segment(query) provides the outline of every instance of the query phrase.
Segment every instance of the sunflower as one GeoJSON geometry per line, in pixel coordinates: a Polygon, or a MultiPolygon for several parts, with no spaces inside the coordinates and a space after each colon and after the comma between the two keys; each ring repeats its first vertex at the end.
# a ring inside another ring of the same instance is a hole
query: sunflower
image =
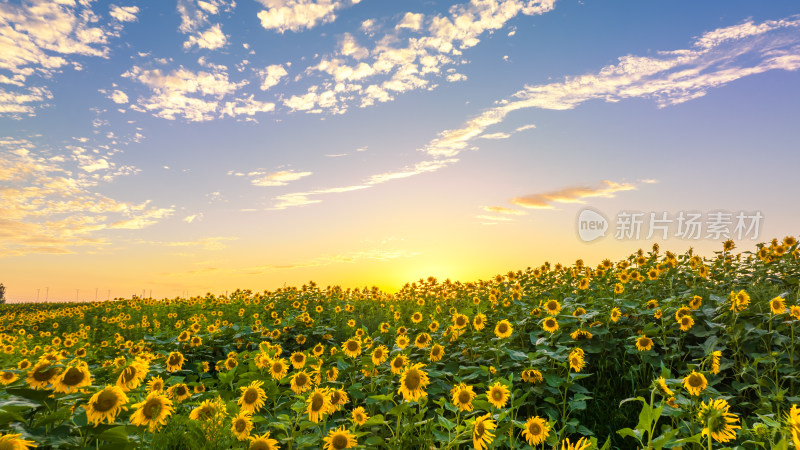
{"type": "Polygon", "coordinates": [[[83,408],[85,409],[88,422],[97,425],[105,420],[109,424],[113,423],[116,417],[128,401],[128,397],[120,387],[107,385],[105,388],[95,393],[83,408]]]}
{"type": "Polygon", "coordinates": [[[249,436],[254,426],[249,412],[245,411],[240,411],[232,420],[231,432],[234,434],[239,441],[245,441],[249,439],[249,436]]]}
{"type": "Polygon", "coordinates": [[[374,365],[378,366],[385,362],[388,357],[388,349],[383,345],[379,345],[372,351],[371,358],[374,365]]]}
{"type": "Polygon", "coordinates": [[[511,336],[513,329],[512,325],[508,321],[504,319],[497,323],[494,332],[497,337],[502,339],[511,336]]]}
{"type": "Polygon", "coordinates": [[[588,288],[590,283],[590,279],[586,277],[585,277],[581,279],[578,286],[579,289],[584,290],[588,288]]]}
{"type": "Polygon", "coordinates": [[[654,344],[652,339],[646,336],[642,335],[637,338],[636,342],[636,346],[637,350],[641,352],[644,351],[648,351],[652,349],[654,344]]]}
{"type": "Polygon", "coordinates": [[[337,367],[333,366],[331,366],[325,373],[327,381],[331,382],[337,380],[339,372],[337,367]]]}
{"type": "Polygon", "coordinates": [[[785,418],[788,427],[794,444],[796,448],[800,448],[800,409],[798,409],[797,405],[792,405],[791,409],[787,414],[785,418]]]}
{"type": "Polygon", "coordinates": [[[276,380],[280,380],[285,377],[288,371],[287,365],[286,361],[282,358],[278,359],[275,359],[270,362],[269,368],[272,378],[276,380]]]}
{"type": "Polygon", "coordinates": [[[400,375],[400,387],[398,392],[403,396],[404,400],[409,401],[417,401],[422,397],[428,396],[424,389],[429,383],[429,379],[427,373],[421,369],[426,365],[418,363],[405,368],[400,375]]]}
{"type": "Polygon", "coordinates": [[[561,305],[556,299],[552,299],[547,301],[544,305],[545,311],[548,315],[555,316],[561,311],[561,305]]]}
{"type": "Polygon", "coordinates": [[[367,422],[369,418],[368,414],[365,411],[363,407],[356,407],[352,412],[352,421],[360,426],[367,422]]]}
{"type": "Polygon", "coordinates": [[[409,344],[409,340],[407,336],[403,334],[397,337],[395,341],[395,345],[401,349],[405,349],[408,345],[409,344]]]}
{"type": "Polygon", "coordinates": [[[415,341],[414,343],[415,347],[422,349],[427,348],[431,343],[431,336],[427,333],[421,333],[416,336],[415,341]]]}
{"type": "Polygon", "coordinates": [[[728,412],[730,407],[726,400],[720,399],[715,400],[709,400],[709,403],[701,402],[698,418],[703,425],[702,435],[706,436],[710,435],[715,441],[723,443],[736,439],[736,430],[742,427],[736,424],[739,422],[739,418],[734,414],[728,412]]]}
{"type": "Polygon", "coordinates": [[[26,440],[21,438],[21,434],[8,434],[6,435],[0,435],[0,449],[17,450],[26,450],[30,448],[37,447],[35,441],[26,440]]]}
{"type": "Polygon", "coordinates": [[[720,371],[720,364],[722,353],[722,352],[717,350],[712,352],[712,367],[710,371],[711,374],[718,374],[720,371]]]}
{"type": "Polygon", "coordinates": [[[451,390],[453,404],[458,407],[459,410],[464,411],[472,411],[473,407],[472,402],[477,394],[473,391],[473,387],[462,382],[451,390]]]}
{"type": "Polygon", "coordinates": [[[482,450],[489,447],[488,446],[492,441],[495,435],[490,432],[496,428],[496,423],[492,420],[490,412],[484,415],[476,418],[473,427],[473,444],[476,450],[482,450]]]}
{"type": "Polygon", "coordinates": [[[580,307],[579,307],[574,310],[573,315],[575,317],[580,317],[586,314],[586,310],[584,308],[580,307]]]}
{"type": "Polygon", "coordinates": [[[160,376],[156,376],[152,378],[147,382],[147,389],[148,393],[151,392],[162,392],[164,388],[164,380],[160,376]]]}
{"type": "Polygon", "coordinates": [[[7,385],[17,380],[18,378],[17,374],[12,372],[7,371],[3,371],[1,372],[0,373],[0,384],[7,385]]]}
{"type": "Polygon", "coordinates": [[[82,387],[92,385],[92,376],[88,369],[88,365],[84,362],[78,362],[73,365],[69,365],[64,371],[54,378],[53,384],[55,392],[62,393],[69,393],[82,387]]]}
{"type": "Polygon", "coordinates": [[[526,422],[522,433],[530,446],[534,447],[543,443],[546,438],[548,437],[550,429],[547,420],[537,416],[534,416],[529,418],[526,422]]]}
{"type": "Polygon", "coordinates": [[[418,312],[416,312],[412,314],[411,320],[416,324],[420,323],[422,321],[423,317],[422,313],[418,312]]]}
{"type": "Polygon", "coordinates": [[[390,326],[388,323],[384,322],[382,324],[381,322],[380,329],[381,333],[388,333],[390,326]]]}
{"type": "Polygon", "coordinates": [[[506,404],[509,398],[510,393],[509,389],[498,381],[493,384],[489,389],[486,395],[489,402],[495,407],[499,409],[505,407],[506,404]]]}
{"type": "Polygon", "coordinates": [[[324,345],[323,345],[319,342],[314,348],[313,346],[312,352],[315,356],[319,357],[320,356],[324,353],[325,349],[324,345]]]}
{"type": "Polygon", "coordinates": [[[197,394],[202,393],[206,391],[206,387],[205,384],[201,383],[199,383],[193,386],[193,392],[197,394]]]}
{"type": "Polygon", "coordinates": [[[570,335],[573,340],[583,340],[592,339],[593,336],[591,332],[581,329],[577,329],[579,330],[576,330],[572,333],[570,335]]]}
{"type": "Polygon", "coordinates": [[[617,283],[616,285],[615,283],[614,292],[615,294],[619,294],[623,293],[625,289],[623,285],[619,283],[617,283]]]}
{"type": "Polygon", "coordinates": [[[591,448],[592,444],[590,440],[582,436],[578,441],[574,443],[574,444],[570,442],[569,438],[565,438],[562,442],[561,450],[587,450],[591,448]]]}
{"type": "Polygon", "coordinates": [[[695,323],[693,318],[692,317],[688,315],[684,315],[684,316],[680,318],[679,322],[681,331],[687,331],[693,327],[694,323],[695,323]]]}
{"type": "Polygon", "coordinates": [[[358,357],[362,350],[361,347],[361,341],[351,338],[344,342],[342,346],[343,351],[347,357],[355,358],[358,357]]]}
{"type": "Polygon", "coordinates": [[[270,438],[270,432],[266,432],[265,434],[259,436],[257,435],[249,437],[250,443],[247,450],[279,450],[280,448],[277,440],[270,438]]]}
{"type": "Polygon", "coordinates": [[[677,409],[678,409],[681,407],[677,404],[676,399],[673,395],[673,397],[669,397],[666,401],[666,404],[671,407],[677,409]]]}
{"type": "Polygon", "coordinates": [[[218,412],[216,403],[212,399],[208,399],[203,401],[200,405],[193,409],[190,413],[189,418],[193,420],[202,421],[206,421],[214,417],[218,412]]]}
{"type": "Polygon", "coordinates": [[[258,412],[264,405],[266,394],[262,388],[263,382],[259,380],[254,380],[247,386],[239,388],[242,392],[241,396],[237,403],[239,404],[242,410],[252,413],[258,412]]]}
{"type": "Polygon", "coordinates": [[[307,359],[305,354],[301,352],[295,352],[291,355],[290,359],[292,366],[296,369],[300,369],[304,367],[307,359]]]}
{"type": "Polygon", "coordinates": [[[349,400],[347,392],[343,389],[330,389],[330,396],[331,412],[337,411],[341,409],[349,400]]]}
{"type": "Polygon", "coordinates": [[[549,317],[543,320],[543,327],[545,331],[552,333],[553,333],[559,329],[559,325],[557,321],[554,317],[549,317]]]}
{"type": "Polygon", "coordinates": [[[658,319],[662,319],[661,318],[663,314],[663,312],[661,309],[657,309],[654,313],[654,318],[658,319]]]}
{"type": "Polygon", "coordinates": [[[184,383],[179,383],[172,386],[167,390],[167,396],[174,399],[178,403],[182,402],[182,401],[191,397],[191,392],[188,386],[184,383]]]}
{"type": "Polygon", "coordinates": [[[584,353],[582,349],[578,348],[574,348],[570,353],[568,358],[570,369],[575,370],[575,372],[580,372],[584,368],[585,364],[584,353]]]}
{"type": "Polygon", "coordinates": [[[539,370],[533,369],[526,369],[522,371],[521,376],[523,381],[531,383],[541,383],[543,380],[543,374],[539,370]]]}
{"type": "Polygon", "coordinates": [[[150,432],[156,432],[162,425],[166,424],[167,418],[173,413],[172,401],[166,397],[156,392],[149,393],[144,401],[133,405],[134,411],[130,418],[130,422],[134,425],[148,426],[150,432]]]}
{"type": "Polygon", "coordinates": [[[343,426],[329,430],[328,435],[323,439],[324,443],[324,450],[338,450],[355,447],[358,445],[356,436],[352,434],[343,426]]]}
{"type": "Polygon", "coordinates": [[[330,395],[326,389],[315,388],[313,392],[309,396],[307,400],[307,408],[306,410],[309,416],[309,420],[315,423],[319,423],[323,416],[333,411],[330,399],[330,395]]]}
{"type": "Polygon", "coordinates": [[[695,371],[693,371],[683,379],[683,386],[688,390],[691,395],[699,395],[708,386],[707,381],[704,375],[695,371]]]}
{"type": "Polygon", "coordinates": [[[777,315],[778,314],[782,314],[786,312],[786,307],[784,299],[780,297],[774,297],[770,302],[770,308],[772,313],[777,315]]]}
{"type": "Polygon", "coordinates": [[[654,309],[658,308],[659,305],[658,300],[654,299],[650,299],[646,304],[646,308],[649,309],[654,309]]]}
{"type": "Polygon", "coordinates": [[[311,388],[312,380],[308,373],[307,374],[304,369],[303,371],[297,372],[292,376],[290,384],[291,390],[297,394],[301,394],[305,392],[311,388]]]}
{"type": "Polygon", "coordinates": [[[730,296],[731,306],[730,310],[736,312],[740,312],[747,308],[750,302],[750,296],[745,290],[741,290],[737,293],[731,292],[730,296]]]}
{"type": "Polygon", "coordinates": [[[470,322],[469,323],[469,318],[465,315],[464,314],[456,313],[455,315],[454,313],[452,320],[454,324],[454,327],[458,329],[462,329],[466,327],[470,322]]]}
{"type": "Polygon", "coordinates": [[[800,306],[795,305],[790,307],[790,313],[792,317],[796,320],[800,320],[800,306]]]}
{"type": "Polygon", "coordinates": [[[392,373],[398,374],[402,373],[403,369],[408,363],[408,359],[404,355],[400,354],[393,359],[390,364],[391,369],[392,373]]]}
{"type": "Polygon", "coordinates": [[[428,326],[428,328],[431,333],[435,333],[439,329],[440,325],[438,321],[434,320],[428,326]]]}
{"type": "Polygon", "coordinates": [[[617,323],[621,316],[621,312],[620,308],[616,307],[614,307],[611,312],[610,317],[610,321],[617,323]]]}
{"type": "Polygon", "coordinates": [[[30,361],[28,359],[24,359],[20,361],[19,361],[17,365],[18,369],[20,370],[24,370],[28,369],[31,365],[30,361]]]}
{"type": "Polygon", "coordinates": [[[661,393],[665,396],[670,397],[674,396],[674,393],[669,388],[666,384],[666,379],[662,376],[658,378],[655,381],[656,386],[661,393]]]}
{"type": "Polygon", "coordinates": [[[702,297],[697,295],[695,295],[689,303],[689,307],[693,310],[695,310],[699,309],[702,304],[702,297]]]}
{"type": "Polygon", "coordinates": [[[441,360],[444,354],[444,348],[439,344],[434,344],[431,349],[430,354],[430,360],[434,362],[439,361],[441,360]]]}
{"type": "Polygon", "coordinates": [[[57,367],[52,367],[51,361],[44,359],[42,359],[33,366],[27,374],[26,381],[33,389],[44,389],[55,380],[61,369],[57,367]]]}
{"type": "Polygon", "coordinates": [[[227,357],[222,364],[227,370],[231,370],[237,366],[238,366],[238,361],[233,357],[227,357]]]}
{"type": "Polygon", "coordinates": [[[171,352],[168,356],[166,360],[166,371],[170,372],[180,371],[185,361],[184,356],[179,352],[171,352]]]}

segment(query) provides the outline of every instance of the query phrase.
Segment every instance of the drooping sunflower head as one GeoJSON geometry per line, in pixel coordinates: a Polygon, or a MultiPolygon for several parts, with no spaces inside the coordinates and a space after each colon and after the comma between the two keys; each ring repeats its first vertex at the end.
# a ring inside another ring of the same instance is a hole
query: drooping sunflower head
{"type": "Polygon", "coordinates": [[[665,378],[662,376],[655,380],[655,384],[657,388],[662,394],[663,395],[667,397],[670,397],[674,395],[673,391],[668,388],[670,387],[667,386],[665,378]]]}
{"type": "Polygon", "coordinates": [[[611,320],[616,323],[620,319],[621,315],[621,311],[619,307],[614,307],[611,312],[610,317],[611,320]]]}
{"type": "Polygon", "coordinates": [[[422,349],[426,348],[430,345],[431,341],[431,336],[427,333],[421,333],[416,336],[415,343],[414,342],[415,347],[422,349]]]}
{"type": "Polygon", "coordinates": [[[265,434],[252,436],[249,437],[250,443],[247,450],[277,450],[280,448],[277,440],[270,438],[270,432],[266,432],[265,434]]]}
{"type": "Polygon", "coordinates": [[[343,389],[332,389],[330,392],[330,398],[329,398],[332,410],[337,411],[341,409],[349,400],[347,392],[343,389]]]}
{"type": "Polygon", "coordinates": [[[710,434],[715,441],[724,443],[736,439],[736,430],[742,427],[738,425],[739,419],[735,414],[729,413],[730,406],[726,400],[719,399],[715,400],[711,400],[707,403],[702,403],[697,417],[704,427],[702,433],[703,437],[710,434]]]}
{"type": "Polygon", "coordinates": [[[185,360],[184,356],[179,352],[171,352],[168,356],[166,362],[166,369],[168,372],[172,372],[181,370],[185,360]]]}
{"type": "Polygon", "coordinates": [[[693,310],[695,310],[699,309],[702,304],[702,297],[697,295],[695,295],[689,303],[689,307],[693,310]]]}
{"type": "Polygon", "coordinates": [[[54,383],[53,384],[56,392],[63,393],[68,393],[79,389],[82,387],[92,385],[92,377],[86,364],[87,363],[80,363],[70,365],[54,379],[54,383]]]}
{"type": "Polygon", "coordinates": [[[541,383],[543,380],[543,374],[539,370],[533,369],[524,369],[521,374],[523,381],[531,383],[541,383]]]}
{"type": "Polygon", "coordinates": [[[441,360],[444,354],[444,348],[439,344],[434,344],[431,349],[430,354],[430,360],[434,362],[439,361],[441,360]]]}
{"type": "Polygon", "coordinates": [[[550,428],[547,420],[537,416],[533,416],[527,420],[524,426],[523,435],[530,446],[535,447],[543,443],[549,434],[550,428]]]}
{"type": "Polygon", "coordinates": [[[12,434],[0,435],[0,449],[17,450],[26,450],[33,447],[35,447],[38,445],[33,441],[27,440],[22,438],[20,433],[18,434],[12,434]]]}
{"type": "Polygon", "coordinates": [[[493,440],[495,436],[491,431],[496,429],[496,423],[492,420],[490,412],[484,415],[477,417],[473,425],[473,444],[476,450],[485,450],[493,440]]]}

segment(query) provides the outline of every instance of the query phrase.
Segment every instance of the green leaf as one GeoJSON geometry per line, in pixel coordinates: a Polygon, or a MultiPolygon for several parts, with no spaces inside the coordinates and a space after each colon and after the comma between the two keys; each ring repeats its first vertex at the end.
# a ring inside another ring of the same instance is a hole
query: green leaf
{"type": "Polygon", "coordinates": [[[98,440],[106,441],[112,443],[125,443],[129,442],[129,434],[126,426],[119,426],[104,431],[97,436],[98,440]]]}
{"type": "Polygon", "coordinates": [[[363,426],[367,426],[380,425],[385,424],[385,421],[383,415],[379,414],[369,418],[364,424],[363,426]]]}
{"type": "Polygon", "coordinates": [[[451,429],[455,428],[456,424],[441,415],[438,415],[437,418],[438,422],[448,430],[453,430],[451,429]]]}

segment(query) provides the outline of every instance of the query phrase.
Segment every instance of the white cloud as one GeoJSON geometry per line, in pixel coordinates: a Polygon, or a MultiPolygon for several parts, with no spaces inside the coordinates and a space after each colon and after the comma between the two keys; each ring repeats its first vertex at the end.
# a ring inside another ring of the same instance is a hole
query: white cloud
{"type": "Polygon", "coordinates": [[[259,12],[257,16],[261,23],[262,27],[280,32],[291,31],[297,32],[303,29],[309,29],[321,24],[329,23],[336,19],[335,11],[342,8],[357,4],[361,0],[349,0],[345,1],[333,0],[256,0],[268,9],[259,12]]]}
{"type": "Polygon", "coordinates": [[[127,95],[123,92],[119,90],[114,90],[111,95],[111,100],[118,104],[123,104],[128,103],[129,100],[127,95]]]}
{"type": "Polygon", "coordinates": [[[212,50],[220,48],[226,45],[227,41],[227,36],[222,32],[220,24],[217,24],[200,33],[189,36],[188,40],[182,45],[186,49],[191,48],[194,44],[200,48],[212,50]]]}
{"type": "Polygon", "coordinates": [[[421,27],[423,18],[423,14],[419,13],[415,13],[407,12],[395,28],[400,29],[406,28],[415,31],[419,30],[421,27]]]}
{"type": "Polygon", "coordinates": [[[258,72],[262,79],[262,82],[260,88],[265,91],[278,84],[282,78],[288,75],[288,73],[284,67],[278,63],[274,65],[268,65],[265,69],[258,72]]]}
{"type": "Polygon", "coordinates": [[[138,20],[136,15],[139,13],[139,8],[136,6],[126,6],[126,7],[115,5],[111,5],[109,14],[115,19],[121,22],[130,22],[138,20]]]}
{"type": "Polygon", "coordinates": [[[572,203],[583,204],[585,199],[597,197],[606,198],[613,198],[617,192],[633,190],[637,189],[635,185],[631,183],[621,183],[605,180],[598,186],[575,186],[564,188],[550,192],[533,194],[511,199],[512,204],[526,208],[535,209],[555,209],[555,203],[572,203]]]}
{"type": "Polygon", "coordinates": [[[653,98],[659,107],[678,104],[704,95],[709,89],[721,86],[740,78],[776,69],[793,71],[800,68],[800,18],[795,17],[755,24],[750,21],[743,24],[714,30],[696,39],[692,48],[658,53],[655,57],[621,56],[618,64],[604,67],[597,73],[567,78],[562,82],[529,86],[465,123],[461,128],[446,130],[422,149],[431,156],[452,157],[469,147],[471,141],[482,134],[489,127],[500,123],[513,111],[530,108],[561,110],[571,109],[586,101],[596,99],[614,102],[629,98],[653,98]]]}
{"type": "Polygon", "coordinates": [[[477,137],[484,139],[499,140],[506,139],[512,136],[511,135],[511,134],[503,132],[498,132],[494,133],[491,133],[483,134],[477,137]]]}

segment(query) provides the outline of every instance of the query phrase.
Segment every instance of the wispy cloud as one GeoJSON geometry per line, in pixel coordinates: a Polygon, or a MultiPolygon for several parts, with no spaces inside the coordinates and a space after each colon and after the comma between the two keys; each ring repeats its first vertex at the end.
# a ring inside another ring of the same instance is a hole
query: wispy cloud
{"type": "Polygon", "coordinates": [[[505,207],[497,206],[488,206],[483,208],[483,210],[490,213],[508,215],[523,215],[527,214],[524,211],[505,207]]]}
{"type": "Polygon", "coordinates": [[[599,186],[575,186],[545,193],[532,194],[513,198],[510,203],[526,208],[533,209],[555,209],[557,203],[576,203],[580,204],[585,203],[585,199],[598,197],[605,198],[613,198],[617,192],[635,190],[636,186],[631,183],[619,183],[607,180],[604,180],[599,186]]]}
{"type": "Polygon", "coordinates": [[[800,68],[800,17],[792,16],[786,19],[756,23],[749,21],[742,24],[710,31],[695,40],[690,48],[658,52],[656,57],[620,56],[618,64],[604,67],[596,73],[567,78],[562,82],[528,86],[467,122],[462,127],[444,131],[421,150],[433,156],[451,157],[470,147],[472,140],[483,135],[488,128],[503,122],[510,112],[531,108],[558,110],[572,109],[589,100],[601,100],[615,102],[630,98],[652,98],[659,107],[674,105],[705,95],[709,89],[722,86],[738,79],[772,70],[794,71],[800,68]]]}

